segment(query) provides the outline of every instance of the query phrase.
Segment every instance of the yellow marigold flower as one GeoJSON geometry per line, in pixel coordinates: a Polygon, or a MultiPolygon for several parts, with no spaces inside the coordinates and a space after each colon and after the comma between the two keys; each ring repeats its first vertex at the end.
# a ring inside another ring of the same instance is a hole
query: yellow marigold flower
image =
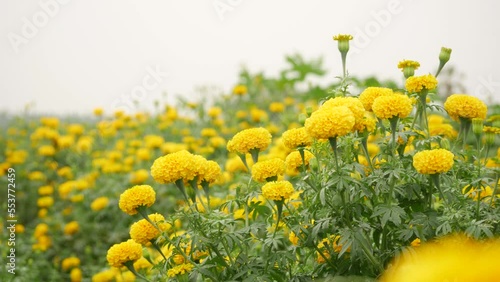
{"type": "Polygon", "coordinates": [[[82,273],[81,269],[77,268],[73,268],[70,273],[70,281],[73,282],[78,282],[82,281],[82,273]]]}
{"type": "Polygon", "coordinates": [[[92,201],[92,202],[90,206],[93,211],[99,211],[107,207],[108,203],[109,203],[109,199],[106,197],[99,197],[92,201]]]}
{"type": "MultiPolygon", "coordinates": [[[[146,135],[144,138],[145,142],[145,146],[150,149],[159,148],[161,147],[164,142],[164,140],[162,136],[154,135],[146,135]]],[[[138,147],[140,146],[140,140],[134,140],[139,142],[139,146],[135,146],[138,147]]]]}
{"type": "Polygon", "coordinates": [[[280,113],[284,111],[285,109],[285,105],[283,103],[277,102],[272,102],[269,106],[269,110],[274,113],[280,113]]]}
{"type": "Polygon", "coordinates": [[[44,235],[48,232],[49,228],[49,226],[45,223],[40,223],[35,227],[34,234],[35,238],[36,238],[40,237],[44,235]]]}
{"type": "Polygon", "coordinates": [[[221,169],[218,163],[214,161],[211,160],[207,161],[206,158],[203,162],[202,168],[199,172],[198,177],[198,181],[200,182],[213,183],[218,180],[221,175],[221,169]]]}
{"type": "Polygon", "coordinates": [[[115,244],[108,250],[107,255],[107,260],[110,266],[120,268],[126,263],[130,262],[134,262],[142,257],[142,246],[130,238],[128,241],[117,244],[115,244]]]}
{"type": "Polygon", "coordinates": [[[282,138],[283,143],[287,148],[292,149],[294,149],[298,147],[304,147],[309,146],[311,145],[313,140],[309,134],[308,135],[307,131],[305,127],[299,127],[301,128],[296,128],[290,129],[284,132],[283,131],[282,138]]]}
{"type": "Polygon", "coordinates": [[[290,198],[290,196],[294,193],[294,189],[291,183],[287,181],[273,181],[265,184],[262,188],[262,195],[267,199],[275,201],[283,201],[290,198]]]}
{"type": "Polygon", "coordinates": [[[66,271],[71,269],[80,265],[80,259],[76,257],[70,257],[63,259],[63,260],[61,264],[63,270],[66,271]]]}
{"type": "Polygon", "coordinates": [[[51,207],[54,203],[54,199],[52,197],[48,196],[44,197],[42,197],[37,200],[37,206],[40,208],[47,208],[51,207]]]}
{"type": "Polygon", "coordinates": [[[96,116],[102,116],[104,112],[104,110],[102,108],[98,107],[96,108],[94,108],[93,113],[96,116]]]}
{"type": "Polygon", "coordinates": [[[333,107],[344,106],[348,108],[352,113],[355,119],[355,123],[359,123],[363,118],[365,113],[365,109],[363,104],[362,103],[358,98],[350,97],[335,97],[337,98],[332,98],[326,101],[321,107],[321,109],[332,109],[333,107]]]}
{"type": "Polygon", "coordinates": [[[433,174],[444,173],[450,170],[454,163],[454,154],[447,150],[443,149],[434,149],[432,150],[427,150],[421,151],[415,154],[413,158],[413,165],[417,171],[422,174],[433,174]]]}
{"type": "Polygon", "coordinates": [[[343,41],[347,40],[348,41],[353,39],[353,36],[349,34],[340,34],[333,36],[333,40],[338,41],[343,41]]]}
{"type": "Polygon", "coordinates": [[[41,156],[51,156],[55,155],[56,151],[56,150],[53,146],[49,145],[45,145],[38,148],[38,154],[41,156]]]}
{"type": "Polygon", "coordinates": [[[424,89],[428,90],[432,90],[436,88],[438,83],[437,79],[432,75],[430,74],[426,74],[428,75],[418,76],[412,76],[407,79],[405,85],[405,87],[409,93],[419,93],[424,89]]]}
{"type": "Polygon", "coordinates": [[[146,258],[142,257],[139,260],[135,261],[133,265],[136,270],[144,269],[148,269],[152,267],[153,266],[146,258]]]}
{"type": "Polygon", "coordinates": [[[59,119],[54,117],[44,117],[40,118],[40,121],[43,126],[46,126],[52,128],[57,128],[59,125],[59,119]]]}
{"type": "Polygon", "coordinates": [[[421,244],[421,240],[418,238],[414,239],[411,243],[411,246],[414,247],[419,247],[421,244]]]}
{"type": "Polygon", "coordinates": [[[202,137],[213,137],[218,135],[217,131],[213,128],[203,128],[200,133],[202,137]]]}
{"type": "Polygon", "coordinates": [[[139,169],[139,170],[132,172],[130,178],[130,183],[136,185],[144,183],[149,177],[149,172],[145,169],[139,169]]]}
{"type": "Polygon", "coordinates": [[[129,189],[128,189],[120,195],[119,204],[120,209],[126,213],[130,215],[138,214],[137,208],[144,206],[149,207],[155,202],[156,198],[156,194],[152,187],[148,185],[137,185],[129,189]]]}
{"type": "Polygon", "coordinates": [[[385,282],[396,282],[403,281],[407,282],[426,281],[497,281],[500,276],[500,259],[498,255],[500,251],[500,241],[498,238],[478,241],[463,235],[452,235],[430,242],[424,244],[410,252],[404,253],[391,263],[392,267],[388,268],[382,276],[380,281],[385,282]],[[470,261],[472,257],[474,260],[474,267],[470,267],[470,261]]]}
{"type": "Polygon", "coordinates": [[[453,127],[452,125],[443,123],[441,124],[429,123],[429,132],[430,136],[440,136],[452,139],[457,137],[458,133],[453,127]]]}
{"type": "Polygon", "coordinates": [[[305,122],[305,127],[310,136],[317,139],[324,139],[333,138],[339,136],[343,136],[351,132],[355,123],[355,118],[351,110],[343,105],[338,107],[333,107],[325,109],[321,108],[314,112],[312,114],[305,122]]]}
{"type": "Polygon", "coordinates": [[[500,134],[500,128],[498,127],[488,126],[484,126],[483,128],[483,132],[486,133],[500,134]]]}
{"type": "Polygon", "coordinates": [[[267,129],[261,127],[259,128],[252,128],[243,130],[234,135],[232,139],[227,143],[227,149],[231,152],[237,152],[241,154],[245,154],[250,152],[252,150],[264,151],[270,144],[272,140],[272,136],[267,129]]]}
{"type": "Polygon", "coordinates": [[[22,224],[16,224],[15,229],[15,233],[20,234],[24,233],[25,231],[25,226],[22,224]]]}
{"type": "Polygon", "coordinates": [[[374,114],[380,119],[389,119],[395,117],[404,118],[408,116],[411,112],[413,108],[412,105],[411,100],[408,96],[396,94],[397,95],[393,95],[383,96],[379,97],[374,100],[372,107],[374,114]]]}
{"type": "Polygon", "coordinates": [[[457,121],[461,118],[469,119],[478,118],[485,119],[487,112],[487,107],[482,101],[475,97],[464,94],[453,94],[447,98],[444,104],[445,109],[453,120],[457,121]]]}
{"type": "MultiPolygon", "coordinates": [[[[321,241],[319,242],[317,246],[323,255],[317,253],[317,257],[316,261],[319,263],[326,263],[325,258],[328,259],[331,257],[330,250],[335,251],[333,252],[339,253],[342,249],[343,245],[339,244],[340,238],[340,236],[336,235],[330,235],[329,237],[325,238],[321,241]]],[[[350,249],[348,249],[347,252],[350,252],[350,249]]]]}
{"type": "Polygon", "coordinates": [[[38,192],[39,195],[44,196],[52,195],[54,191],[54,190],[53,186],[47,185],[39,187],[38,192]]]}
{"type": "Polygon", "coordinates": [[[113,282],[115,281],[114,276],[115,278],[115,274],[112,269],[108,269],[97,273],[92,276],[92,282],[113,282]]]}
{"type": "Polygon", "coordinates": [[[285,162],[278,158],[274,158],[268,160],[260,161],[254,164],[251,171],[253,179],[259,182],[265,182],[270,178],[274,178],[280,175],[284,174],[285,168],[285,162]]]}
{"type": "Polygon", "coordinates": [[[403,69],[407,67],[411,67],[415,69],[413,70],[417,70],[420,66],[420,63],[415,61],[409,60],[404,60],[399,62],[397,67],[403,71],[403,69]]]}
{"type": "Polygon", "coordinates": [[[365,116],[365,117],[354,124],[353,130],[358,132],[361,133],[365,132],[369,133],[374,132],[376,128],[377,120],[371,117],[369,117],[365,116]]]}
{"type": "Polygon", "coordinates": [[[84,133],[84,129],[83,125],[79,124],[69,124],[67,128],[68,133],[72,135],[82,135],[84,133]]]}
{"type": "Polygon", "coordinates": [[[218,117],[222,112],[222,109],[219,107],[213,107],[209,109],[207,113],[209,117],[214,118],[218,117]]]}
{"type": "Polygon", "coordinates": [[[394,93],[392,89],[380,87],[368,87],[360,94],[359,99],[363,105],[366,111],[372,111],[372,105],[375,99],[381,96],[393,95],[394,93]]]}
{"type": "Polygon", "coordinates": [[[67,223],[64,228],[64,234],[68,235],[72,235],[77,233],[79,230],[79,225],[77,221],[72,221],[68,223],[67,223]]]}
{"type": "MultiPolygon", "coordinates": [[[[239,157],[235,156],[236,157],[228,158],[226,161],[225,165],[225,169],[226,171],[232,173],[241,172],[245,172],[248,170],[247,169],[244,164],[239,157]]],[[[251,159],[247,159],[247,162],[250,166],[251,160],[251,159]]]]}
{"type": "Polygon", "coordinates": [[[296,235],[294,232],[290,232],[289,235],[289,240],[293,245],[297,246],[299,241],[299,237],[297,236],[296,235]]]}
{"type": "Polygon", "coordinates": [[[163,156],[155,160],[151,168],[151,174],[155,181],[161,184],[168,183],[172,183],[176,181],[181,179],[185,181],[189,181],[195,178],[195,177],[201,169],[202,165],[196,157],[192,154],[185,150],[180,151],[163,156]]]}
{"type": "MultiPolygon", "coordinates": [[[[299,152],[297,151],[292,151],[286,158],[285,162],[287,169],[294,171],[302,167],[303,163],[302,158],[299,152]]],[[[315,157],[312,153],[307,150],[304,150],[304,158],[305,166],[308,167],[309,163],[310,160],[315,157]]]]}
{"type": "Polygon", "coordinates": [[[267,120],[268,116],[266,111],[256,108],[252,108],[250,111],[250,115],[253,122],[260,122],[264,120],[267,120]]]}
{"type": "Polygon", "coordinates": [[[145,219],[141,219],[133,224],[130,229],[130,237],[136,242],[143,245],[149,245],[150,241],[154,240],[161,234],[160,230],[165,231],[169,229],[170,225],[165,222],[165,218],[161,214],[156,213],[148,215],[150,220],[158,226],[159,230],[149,222],[145,219]]]}
{"type": "Polygon", "coordinates": [[[191,272],[194,267],[194,265],[187,263],[188,264],[184,264],[178,265],[173,267],[167,271],[167,275],[169,278],[173,278],[179,275],[187,274],[187,273],[191,272]]]}
{"type": "Polygon", "coordinates": [[[493,194],[493,189],[489,186],[481,186],[480,188],[474,187],[469,186],[471,185],[466,185],[462,190],[462,194],[463,194],[476,201],[481,200],[483,200],[492,196],[493,194]]]}
{"type": "Polygon", "coordinates": [[[244,85],[238,85],[233,88],[233,94],[238,96],[242,96],[247,94],[248,90],[246,86],[244,85]]]}

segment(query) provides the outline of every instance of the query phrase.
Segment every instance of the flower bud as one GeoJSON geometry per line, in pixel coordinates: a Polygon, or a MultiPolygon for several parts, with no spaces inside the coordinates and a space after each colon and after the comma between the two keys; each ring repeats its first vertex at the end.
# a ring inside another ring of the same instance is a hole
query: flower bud
{"type": "Polygon", "coordinates": [[[483,119],[477,118],[473,118],[472,121],[472,129],[474,134],[478,136],[480,136],[482,134],[483,130],[483,119]]]}
{"type": "Polygon", "coordinates": [[[489,131],[485,133],[485,142],[487,145],[491,145],[494,144],[496,135],[494,132],[489,131]]]}
{"type": "Polygon", "coordinates": [[[338,41],[338,47],[339,51],[343,54],[347,53],[349,50],[349,41],[353,39],[353,36],[348,34],[340,34],[333,37],[334,40],[338,41]]]}
{"type": "Polygon", "coordinates": [[[448,139],[444,138],[442,140],[441,138],[440,144],[441,148],[448,150],[450,150],[450,141],[448,139]]]}
{"type": "Polygon", "coordinates": [[[440,62],[444,64],[445,63],[449,61],[452,50],[452,49],[444,47],[442,47],[440,52],[439,57],[440,62]]]}
{"type": "Polygon", "coordinates": [[[309,107],[306,107],[306,112],[308,117],[311,116],[312,112],[313,112],[313,108],[311,106],[307,106],[309,107]]]}

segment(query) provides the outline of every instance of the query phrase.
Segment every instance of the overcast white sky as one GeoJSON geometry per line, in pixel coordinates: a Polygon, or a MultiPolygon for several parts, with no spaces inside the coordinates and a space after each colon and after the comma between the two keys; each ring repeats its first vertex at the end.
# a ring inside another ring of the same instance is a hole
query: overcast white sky
{"type": "Polygon", "coordinates": [[[445,46],[453,49],[450,63],[466,75],[465,83],[469,93],[484,99],[488,94],[500,96],[500,16],[500,2],[493,0],[473,1],[389,0],[366,1],[222,0],[186,1],[147,0],[143,1],[53,0],[31,1],[6,0],[0,2],[0,96],[0,111],[19,112],[29,103],[35,102],[34,112],[47,113],[89,113],[97,105],[111,111],[134,93],[144,105],[150,104],[164,92],[196,98],[194,88],[201,85],[215,85],[228,92],[237,81],[238,70],[243,63],[253,71],[263,70],[271,75],[284,66],[284,55],[299,52],[307,58],[324,56],[330,79],[341,73],[340,58],[331,36],[340,33],[352,33],[356,38],[351,44],[354,51],[348,56],[348,68],[351,74],[362,76],[376,74],[384,78],[400,79],[401,73],[395,68],[399,60],[412,59],[422,63],[418,74],[435,73],[440,47],[445,46]]]}

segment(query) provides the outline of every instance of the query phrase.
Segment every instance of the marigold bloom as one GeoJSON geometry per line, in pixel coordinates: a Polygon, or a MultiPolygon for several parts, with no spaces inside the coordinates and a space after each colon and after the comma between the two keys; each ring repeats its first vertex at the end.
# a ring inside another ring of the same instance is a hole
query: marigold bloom
{"type": "Polygon", "coordinates": [[[481,186],[480,188],[476,187],[471,187],[470,185],[466,185],[462,190],[462,194],[463,194],[476,201],[481,200],[489,199],[493,194],[493,189],[489,186],[481,186]]]}
{"type": "Polygon", "coordinates": [[[337,97],[328,100],[322,104],[321,109],[330,109],[334,107],[343,106],[347,107],[352,112],[355,119],[355,123],[356,123],[360,122],[363,118],[365,113],[365,109],[363,104],[362,103],[358,98],[350,97],[337,97]]]}
{"type": "Polygon", "coordinates": [[[45,145],[38,148],[38,154],[41,156],[51,156],[55,155],[56,151],[56,150],[53,146],[49,145],[45,145]]]}
{"type": "Polygon", "coordinates": [[[254,164],[251,171],[253,179],[259,182],[263,182],[267,181],[267,179],[275,177],[284,174],[285,168],[285,162],[278,158],[274,158],[268,160],[260,161],[254,164]]]}
{"type": "Polygon", "coordinates": [[[343,136],[351,132],[355,123],[355,118],[351,110],[343,105],[338,107],[333,107],[325,109],[321,108],[314,112],[312,114],[305,122],[305,127],[307,131],[313,138],[320,139],[324,139],[333,138],[339,136],[343,136]]]}
{"type": "Polygon", "coordinates": [[[358,132],[361,133],[366,132],[370,133],[375,131],[376,126],[377,122],[375,118],[365,116],[364,118],[357,122],[356,123],[354,126],[353,130],[358,132]]]}
{"type": "Polygon", "coordinates": [[[414,76],[410,77],[406,80],[405,87],[409,93],[419,93],[424,89],[428,90],[432,90],[436,88],[438,83],[437,79],[432,75],[430,74],[426,74],[428,75],[418,76],[414,76]]]}
{"type": "Polygon", "coordinates": [[[243,130],[237,133],[227,144],[227,149],[231,152],[237,152],[241,154],[245,154],[250,152],[252,150],[264,151],[271,143],[272,137],[268,130],[264,128],[260,127],[261,128],[252,128],[243,130]]]}
{"type": "Polygon", "coordinates": [[[187,274],[187,273],[191,272],[194,267],[194,265],[187,263],[188,264],[184,264],[178,265],[173,267],[167,271],[167,275],[169,278],[173,278],[179,275],[187,274]]]}
{"type": "MultiPolygon", "coordinates": [[[[286,158],[285,162],[287,169],[295,171],[296,170],[302,167],[303,163],[302,158],[299,152],[298,151],[294,151],[289,154],[286,158]]],[[[313,158],[315,157],[312,153],[307,150],[304,150],[304,160],[306,168],[309,164],[309,161],[313,158]]]]}
{"type": "Polygon", "coordinates": [[[248,90],[246,86],[244,85],[238,85],[233,88],[233,94],[238,96],[242,96],[247,94],[248,90]]]}
{"type": "Polygon", "coordinates": [[[130,178],[130,183],[136,185],[144,183],[149,177],[149,172],[145,169],[139,169],[139,170],[132,172],[130,178]]]}
{"type": "Polygon", "coordinates": [[[294,189],[291,183],[287,181],[273,181],[265,184],[262,188],[262,195],[267,199],[275,201],[282,201],[290,198],[290,196],[294,193],[294,189]]]}
{"type": "Polygon", "coordinates": [[[69,257],[64,259],[63,258],[61,265],[63,270],[66,271],[72,269],[70,268],[78,267],[80,264],[80,259],[76,257],[69,257]]]}
{"type": "Polygon", "coordinates": [[[285,105],[283,103],[277,102],[272,102],[269,106],[269,110],[274,113],[280,113],[284,111],[285,109],[285,105]]]}
{"type": "Polygon", "coordinates": [[[54,199],[53,198],[49,196],[44,196],[46,197],[40,197],[37,201],[37,206],[40,208],[47,208],[51,207],[54,203],[54,199]]]}
{"type": "Polygon", "coordinates": [[[151,174],[155,181],[161,184],[168,183],[172,183],[176,181],[181,179],[185,181],[190,181],[194,179],[202,167],[199,161],[200,159],[197,158],[192,154],[185,150],[180,151],[163,156],[155,160],[151,168],[151,174]]]}
{"type": "Polygon", "coordinates": [[[103,209],[108,206],[109,200],[107,197],[98,197],[92,202],[90,206],[93,211],[99,211],[103,209]]]}
{"type": "Polygon", "coordinates": [[[72,221],[68,223],[64,226],[64,234],[68,235],[72,235],[77,233],[79,230],[79,225],[77,221],[72,221]]]}
{"type": "Polygon", "coordinates": [[[454,154],[448,150],[442,149],[434,149],[432,150],[427,150],[421,151],[415,154],[413,158],[413,165],[417,171],[422,174],[433,174],[444,173],[450,170],[454,163],[454,154]]]}
{"type": "Polygon", "coordinates": [[[137,208],[142,206],[149,207],[155,202],[156,198],[156,194],[152,187],[148,185],[137,185],[129,189],[128,189],[120,195],[119,204],[120,209],[126,213],[132,215],[137,214],[137,208]]]}
{"type": "Polygon", "coordinates": [[[73,282],[81,282],[82,280],[82,273],[81,269],[77,268],[73,268],[70,272],[70,281],[73,282]]]}
{"type": "Polygon", "coordinates": [[[408,60],[404,60],[399,62],[397,67],[403,71],[405,69],[403,68],[411,67],[415,70],[416,70],[420,67],[420,63],[416,61],[408,60]]]}
{"type": "Polygon", "coordinates": [[[153,240],[160,236],[161,234],[160,230],[165,231],[170,228],[170,224],[166,223],[163,215],[156,213],[148,215],[150,220],[158,226],[159,230],[148,221],[146,219],[142,219],[136,222],[131,226],[130,231],[130,237],[136,242],[143,245],[147,245],[153,240]]]}
{"type": "Polygon", "coordinates": [[[283,143],[287,148],[292,149],[294,149],[298,147],[302,147],[309,146],[311,145],[313,140],[312,140],[311,136],[307,133],[307,131],[305,127],[299,127],[301,128],[296,128],[290,129],[284,132],[283,131],[282,138],[283,143]]]}
{"type": "Polygon", "coordinates": [[[131,239],[130,239],[125,242],[119,243],[120,244],[115,244],[108,250],[107,255],[107,260],[110,266],[119,268],[123,266],[128,262],[134,262],[142,257],[142,246],[131,239]]]}
{"type": "Polygon", "coordinates": [[[492,239],[484,241],[477,241],[464,235],[451,235],[437,240],[433,242],[425,243],[409,252],[405,252],[391,263],[392,267],[388,268],[382,276],[380,281],[385,282],[395,282],[403,281],[407,282],[426,281],[497,281],[500,276],[500,259],[498,255],[500,251],[500,239],[492,239]],[[470,259],[474,257],[474,267],[470,267],[470,259]]]}
{"type": "Polygon", "coordinates": [[[372,105],[375,99],[381,96],[393,95],[394,94],[393,90],[389,88],[379,87],[368,87],[360,94],[359,99],[363,105],[366,111],[372,111],[372,105]]]}
{"type": "Polygon", "coordinates": [[[457,121],[461,118],[469,119],[478,118],[485,119],[487,112],[487,107],[482,101],[475,97],[464,94],[453,94],[447,98],[444,104],[445,109],[453,120],[457,121]]]}
{"type": "Polygon", "coordinates": [[[201,182],[213,183],[218,180],[221,175],[221,169],[218,163],[214,161],[210,160],[204,160],[202,168],[199,172],[198,177],[198,181],[201,182]]]}
{"type": "Polygon", "coordinates": [[[404,118],[408,116],[411,112],[413,107],[412,106],[411,100],[408,96],[404,95],[397,94],[393,95],[383,96],[379,97],[374,100],[372,107],[374,114],[380,119],[389,119],[395,117],[404,118]]]}

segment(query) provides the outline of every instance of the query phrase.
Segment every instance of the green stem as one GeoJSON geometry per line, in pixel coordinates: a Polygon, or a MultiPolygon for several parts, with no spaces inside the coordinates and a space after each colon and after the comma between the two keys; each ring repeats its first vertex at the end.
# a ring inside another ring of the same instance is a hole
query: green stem
{"type": "Polygon", "coordinates": [[[337,137],[332,137],[328,139],[333,150],[334,154],[335,162],[336,166],[336,170],[339,171],[339,165],[337,151],[337,137]]]}
{"type": "MultiPolygon", "coordinates": [[[[446,205],[447,207],[448,205],[448,204],[447,200],[444,195],[444,194],[441,189],[440,184],[440,178],[439,180],[440,174],[432,174],[430,175],[431,181],[436,187],[441,197],[446,205]]],[[[431,194],[432,196],[432,193],[431,194]]]]}
{"type": "Polygon", "coordinates": [[[496,197],[496,193],[497,191],[499,178],[500,174],[498,172],[497,175],[495,182],[495,187],[494,187],[490,201],[490,207],[493,206],[494,200],[496,197]]]}
{"type": "Polygon", "coordinates": [[[128,262],[124,263],[124,267],[125,265],[129,271],[130,271],[136,276],[146,281],[151,282],[151,280],[147,279],[147,278],[136,271],[133,265],[133,262],[131,261],[126,261],[128,262]]]}

